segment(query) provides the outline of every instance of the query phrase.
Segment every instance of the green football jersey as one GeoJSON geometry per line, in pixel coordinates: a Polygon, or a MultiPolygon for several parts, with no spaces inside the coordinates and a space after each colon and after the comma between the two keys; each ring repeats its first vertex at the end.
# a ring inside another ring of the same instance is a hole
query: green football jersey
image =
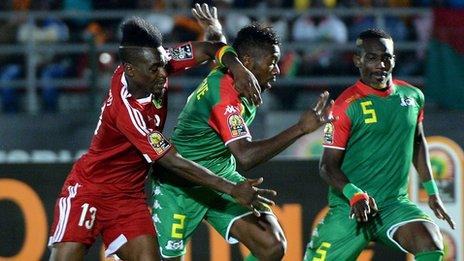
{"type": "Polygon", "coordinates": [[[245,99],[240,98],[239,93],[235,90],[232,76],[228,74],[226,68],[217,68],[210,73],[189,97],[180,115],[172,136],[172,141],[178,151],[182,156],[195,162],[207,168],[222,177],[235,182],[243,180],[243,177],[236,172],[236,164],[235,159],[227,147],[227,144],[233,141],[244,138],[251,139],[251,135],[249,131],[248,126],[254,119],[256,112],[256,107],[245,99]]]}
{"type": "MultiPolygon", "coordinates": [[[[354,85],[345,90],[336,100],[332,113],[340,118],[336,121],[326,125],[324,131],[324,147],[328,148],[344,150],[344,157],[341,169],[352,183],[372,196],[380,206],[388,204],[390,198],[407,197],[408,183],[408,174],[411,166],[413,153],[413,145],[417,123],[422,121],[423,115],[424,96],[421,91],[405,82],[394,80],[392,85],[385,91],[376,90],[359,81],[354,85]]],[[[342,204],[348,204],[348,200],[342,194],[331,187],[329,191],[329,202],[331,206],[342,204]]]]}

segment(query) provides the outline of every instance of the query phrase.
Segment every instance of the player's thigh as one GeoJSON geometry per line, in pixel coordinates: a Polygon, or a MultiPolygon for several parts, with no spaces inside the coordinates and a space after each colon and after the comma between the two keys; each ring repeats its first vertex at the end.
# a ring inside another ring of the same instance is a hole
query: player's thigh
{"type": "Polygon", "coordinates": [[[379,231],[378,241],[379,241],[393,248],[408,252],[414,253],[420,250],[432,250],[441,247],[442,243],[441,235],[437,226],[420,208],[408,199],[403,199],[382,209],[381,214],[383,224],[379,231]]]}
{"type": "Polygon", "coordinates": [[[74,242],[83,244],[87,246],[91,246],[100,232],[100,225],[97,220],[99,213],[96,204],[99,199],[86,193],[86,187],[78,184],[68,184],[64,191],[57,200],[55,206],[53,222],[50,231],[49,246],[62,242],[74,242]]]}
{"type": "Polygon", "coordinates": [[[311,239],[307,246],[306,252],[304,258],[305,261],[345,260],[347,261],[356,259],[364,248],[367,246],[370,240],[364,232],[366,224],[357,223],[355,219],[349,219],[349,208],[335,207],[337,208],[331,208],[324,219],[319,224],[312,233],[311,239]]]}
{"type": "Polygon", "coordinates": [[[156,246],[157,245],[155,236],[151,235],[142,235],[136,237],[129,240],[122,246],[116,251],[117,256],[123,260],[132,261],[137,261],[141,260],[148,261],[157,261],[162,259],[160,255],[159,250],[156,246]]]}
{"type": "Polygon", "coordinates": [[[268,213],[262,213],[260,217],[258,217],[251,213],[238,219],[232,224],[230,231],[230,235],[249,248],[255,254],[262,252],[273,251],[284,253],[287,246],[285,235],[275,215],[268,213]]]}
{"type": "Polygon", "coordinates": [[[84,260],[84,256],[87,250],[87,248],[85,244],[74,242],[63,242],[59,243],[55,243],[51,249],[50,261],[79,261],[84,260]]]}
{"type": "MultiPolygon", "coordinates": [[[[238,243],[236,236],[237,232],[235,228],[233,234],[231,229],[238,226],[235,226],[237,222],[241,224],[244,223],[249,225],[258,223],[257,219],[247,218],[249,216],[254,214],[248,209],[239,204],[230,196],[230,195],[224,194],[213,203],[206,214],[206,219],[210,225],[214,227],[221,235],[226,239],[228,243],[233,244],[238,243]],[[248,221],[247,224],[244,220],[248,221]]],[[[263,204],[259,212],[274,215],[269,207],[269,206],[264,205],[263,204]]],[[[262,222],[270,223],[264,217],[261,221],[262,222]]],[[[271,224],[267,224],[268,228],[271,224]]],[[[244,225],[240,225],[241,228],[244,225]]]]}
{"type": "Polygon", "coordinates": [[[156,191],[154,198],[154,202],[152,210],[153,220],[155,223],[160,250],[163,258],[175,258],[185,255],[187,242],[204,217],[207,210],[208,201],[214,199],[216,193],[210,190],[203,188],[184,188],[176,187],[166,184],[156,182],[152,191],[156,191]]]}
{"type": "Polygon", "coordinates": [[[146,203],[145,198],[141,197],[131,197],[124,195],[114,196],[109,199],[101,199],[99,222],[102,223],[102,236],[103,242],[106,247],[105,254],[107,256],[117,252],[123,248],[128,249],[123,253],[127,253],[134,248],[135,254],[140,253],[152,253],[157,252],[158,248],[157,242],[151,239],[155,239],[155,231],[149,207],[146,203]],[[138,244],[143,244],[143,247],[135,248],[138,244]],[[145,249],[141,252],[137,249],[145,249]]]}

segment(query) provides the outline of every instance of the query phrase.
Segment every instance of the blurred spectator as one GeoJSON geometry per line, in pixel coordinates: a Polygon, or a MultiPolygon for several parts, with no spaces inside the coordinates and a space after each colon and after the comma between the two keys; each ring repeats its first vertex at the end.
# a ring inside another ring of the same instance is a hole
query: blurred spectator
{"type": "Polygon", "coordinates": [[[251,23],[251,19],[247,16],[238,12],[233,12],[226,15],[225,22],[224,21],[225,32],[228,36],[233,37],[237,34],[239,30],[250,23],[251,23]]]}

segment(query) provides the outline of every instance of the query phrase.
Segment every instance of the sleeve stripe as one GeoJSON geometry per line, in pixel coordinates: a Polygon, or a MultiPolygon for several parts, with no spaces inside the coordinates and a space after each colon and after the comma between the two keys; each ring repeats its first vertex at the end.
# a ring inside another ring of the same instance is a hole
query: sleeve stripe
{"type": "Polygon", "coordinates": [[[146,154],[143,154],[143,156],[148,163],[152,163],[152,161],[150,157],[146,154]]]}
{"type": "Polygon", "coordinates": [[[340,150],[345,150],[345,148],[341,147],[333,146],[323,145],[324,148],[330,148],[340,150]]]}
{"type": "Polygon", "coordinates": [[[245,136],[241,136],[228,140],[229,141],[225,142],[225,146],[226,146],[230,143],[234,141],[239,140],[244,138],[248,138],[250,139],[252,138],[251,135],[243,135],[245,136]]]}
{"type": "Polygon", "coordinates": [[[121,90],[121,97],[125,106],[127,110],[133,125],[143,136],[146,136],[149,132],[146,128],[146,127],[145,123],[141,117],[141,116],[140,112],[135,109],[131,107],[127,100],[127,96],[128,92],[127,93],[127,88],[124,86],[121,90]]]}

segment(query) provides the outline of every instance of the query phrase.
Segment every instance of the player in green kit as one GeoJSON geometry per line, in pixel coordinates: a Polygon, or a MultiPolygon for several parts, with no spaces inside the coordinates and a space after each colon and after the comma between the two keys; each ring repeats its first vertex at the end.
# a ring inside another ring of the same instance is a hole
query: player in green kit
{"type": "Polygon", "coordinates": [[[361,79],[342,93],[336,100],[332,114],[338,118],[337,122],[326,124],[324,131],[324,150],[320,165],[320,175],[330,185],[329,196],[329,213],[314,231],[303,260],[310,261],[337,260],[355,260],[369,242],[373,241],[414,254],[417,261],[442,260],[443,254],[442,236],[436,224],[408,198],[408,173],[413,163],[429,196],[429,205],[438,218],[446,220],[453,229],[455,225],[446,212],[440,199],[436,185],[433,179],[422,122],[423,117],[424,97],[420,90],[403,81],[393,80],[391,75],[395,64],[395,58],[392,38],[386,32],[374,29],[362,32],[356,42],[356,53],[353,60],[355,65],[360,70],[361,79]]]}
{"type": "MultiPolygon", "coordinates": [[[[303,113],[299,122],[273,137],[265,140],[253,141],[248,127],[254,119],[257,108],[239,95],[234,88],[234,80],[230,72],[221,65],[221,56],[228,52],[237,52],[239,59],[256,77],[263,91],[271,87],[270,83],[274,81],[280,72],[278,65],[280,54],[279,41],[271,28],[256,24],[241,29],[234,42],[233,47],[226,47],[217,52],[218,65],[189,97],[180,115],[172,136],[172,141],[180,155],[207,168],[219,176],[233,182],[239,182],[246,179],[236,171],[236,161],[246,170],[268,160],[286,148],[300,137],[315,130],[327,122],[331,122],[330,111],[331,105],[328,101],[328,92],[322,94],[316,106],[303,113]]],[[[275,216],[267,205],[255,208],[251,211],[240,205],[227,194],[217,192],[204,187],[197,186],[164,172],[157,176],[153,186],[154,195],[153,218],[156,224],[161,254],[165,260],[181,260],[188,240],[201,221],[205,220],[210,224],[231,244],[241,242],[260,260],[281,260],[286,250],[286,238],[275,216]]]]}

